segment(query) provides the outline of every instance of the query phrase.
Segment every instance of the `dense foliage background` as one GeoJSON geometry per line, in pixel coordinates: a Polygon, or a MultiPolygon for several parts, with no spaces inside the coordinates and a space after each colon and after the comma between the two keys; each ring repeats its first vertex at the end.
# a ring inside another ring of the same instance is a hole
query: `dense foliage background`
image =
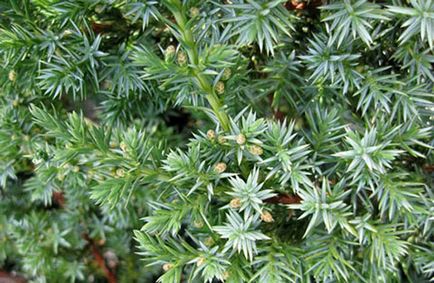
{"type": "Polygon", "coordinates": [[[0,282],[156,282],[418,282],[434,280],[433,222],[434,217],[433,178],[433,98],[434,0],[389,1],[251,0],[204,1],[190,0],[0,0],[0,282]]]}

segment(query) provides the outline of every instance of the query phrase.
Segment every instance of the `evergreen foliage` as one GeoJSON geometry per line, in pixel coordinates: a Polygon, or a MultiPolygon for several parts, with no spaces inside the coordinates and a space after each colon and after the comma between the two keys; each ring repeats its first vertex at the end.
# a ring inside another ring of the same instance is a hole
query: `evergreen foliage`
{"type": "Polygon", "coordinates": [[[213,1],[181,0],[5,0],[0,2],[0,278],[16,272],[31,282],[326,282],[428,282],[434,280],[433,206],[434,88],[434,0],[342,0],[230,0],[213,1]]]}

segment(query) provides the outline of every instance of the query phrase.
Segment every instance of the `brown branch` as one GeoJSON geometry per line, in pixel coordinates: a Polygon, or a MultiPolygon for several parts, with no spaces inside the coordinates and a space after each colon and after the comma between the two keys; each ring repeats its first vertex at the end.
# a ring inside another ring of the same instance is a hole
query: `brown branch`
{"type": "Polygon", "coordinates": [[[65,198],[63,192],[60,192],[56,191],[52,193],[52,197],[53,203],[57,205],[60,208],[64,208],[65,204],[65,198]]]}
{"type": "MultiPolygon", "coordinates": [[[[108,268],[105,262],[105,260],[103,256],[100,252],[97,245],[94,240],[90,238],[88,234],[84,234],[83,237],[90,245],[93,257],[94,257],[95,261],[99,268],[103,271],[106,278],[109,283],[115,283],[117,282],[115,274],[108,268]]],[[[65,198],[63,192],[53,192],[52,196],[53,200],[53,202],[61,208],[63,208],[65,204],[65,198]]],[[[2,274],[0,271],[0,283],[3,283],[2,278],[2,274]]],[[[5,281],[5,282],[9,282],[10,281],[5,281]]],[[[19,282],[21,281],[16,281],[19,282]]]]}
{"type": "Polygon", "coordinates": [[[428,173],[433,173],[434,171],[434,164],[424,164],[423,166],[423,170],[428,173]]]}
{"type": "Polygon", "coordinates": [[[279,121],[283,121],[285,118],[285,113],[282,112],[277,108],[272,107],[274,98],[274,96],[275,95],[271,94],[268,96],[269,102],[272,108],[272,112],[275,119],[279,121]]]}
{"type": "Polygon", "coordinates": [[[301,202],[301,198],[299,196],[295,195],[291,195],[284,193],[283,193],[278,194],[278,195],[268,199],[264,200],[266,203],[275,204],[297,204],[301,202]]]}
{"type": "Polygon", "coordinates": [[[92,25],[92,29],[96,34],[100,34],[108,32],[111,32],[113,28],[113,23],[100,23],[92,22],[91,25],[92,25]]]}
{"type": "Polygon", "coordinates": [[[285,7],[289,10],[301,10],[305,9],[306,5],[306,3],[296,0],[291,0],[293,1],[288,1],[285,5],[285,7]]]}
{"type": "Polygon", "coordinates": [[[103,271],[106,278],[109,283],[116,283],[117,281],[115,274],[106,266],[105,260],[98,248],[96,243],[86,234],[85,233],[84,237],[89,243],[91,247],[92,253],[97,264],[101,269],[103,271]]]}
{"type": "Polygon", "coordinates": [[[325,4],[325,1],[321,0],[317,0],[311,1],[308,3],[306,1],[300,0],[292,0],[288,1],[284,4],[287,10],[297,10],[314,9],[321,5],[325,4]]]}
{"type": "Polygon", "coordinates": [[[25,278],[15,274],[2,271],[0,271],[0,283],[24,283],[26,282],[25,278]]]}

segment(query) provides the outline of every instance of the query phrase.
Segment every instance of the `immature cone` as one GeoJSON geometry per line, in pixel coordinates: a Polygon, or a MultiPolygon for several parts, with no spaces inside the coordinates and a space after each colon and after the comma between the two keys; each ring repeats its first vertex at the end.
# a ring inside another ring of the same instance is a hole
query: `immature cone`
{"type": "Polygon", "coordinates": [[[224,71],[222,77],[223,80],[227,80],[231,77],[232,73],[230,68],[228,68],[224,69],[224,71]]]}
{"type": "Polygon", "coordinates": [[[213,140],[216,138],[216,135],[215,131],[210,129],[210,130],[207,131],[207,135],[208,139],[213,140]]]}
{"type": "Polygon", "coordinates": [[[56,177],[58,177],[56,178],[60,181],[64,181],[65,177],[65,175],[64,174],[59,172],[56,177]]]}
{"type": "Polygon", "coordinates": [[[116,142],[112,141],[109,143],[109,145],[111,148],[115,148],[117,146],[116,142]]]}
{"type": "Polygon", "coordinates": [[[238,198],[233,199],[231,200],[229,205],[231,206],[229,207],[236,209],[241,207],[241,200],[238,198]]]}
{"type": "Polygon", "coordinates": [[[204,244],[207,246],[211,246],[214,245],[215,242],[214,241],[212,237],[208,237],[204,240],[204,244]]]}
{"type": "Polygon", "coordinates": [[[16,73],[14,70],[11,70],[8,75],[8,79],[13,82],[16,81],[17,74],[16,73]]]}
{"type": "Polygon", "coordinates": [[[236,136],[236,140],[237,144],[242,145],[246,143],[246,139],[245,135],[241,134],[240,134],[236,136]]]}
{"type": "Polygon", "coordinates": [[[224,144],[226,142],[226,138],[224,136],[220,136],[218,137],[218,141],[220,144],[224,144]]]}
{"type": "Polygon", "coordinates": [[[176,51],[176,49],[174,45],[170,45],[166,48],[165,53],[165,54],[169,56],[169,55],[173,55],[176,51]]]}
{"type": "Polygon", "coordinates": [[[220,81],[216,83],[215,89],[216,93],[220,95],[224,93],[225,91],[225,86],[223,82],[220,81]]]}
{"type": "Polygon", "coordinates": [[[175,46],[174,45],[170,45],[166,48],[165,53],[165,58],[168,59],[172,59],[175,54],[176,50],[175,46]]]}
{"type": "Polygon", "coordinates": [[[199,229],[202,228],[203,228],[204,224],[202,220],[198,219],[196,219],[195,221],[194,219],[193,225],[194,227],[199,229]]]}
{"type": "Polygon", "coordinates": [[[73,172],[78,173],[80,171],[80,167],[78,166],[74,166],[72,170],[73,172]]]}
{"type": "Polygon", "coordinates": [[[253,145],[249,148],[249,152],[253,154],[254,155],[258,155],[258,156],[263,154],[263,150],[260,146],[254,145],[253,145]]]}
{"type": "Polygon", "coordinates": [[[12,105],[14,108],[18,107],[19,105],[19,101],[20,100],[17,99],[13,100],[12,105]]]}
{"type": "Polygon", "coordinates": [[[196,17],[200,14],[200,10],[196,7],[192,7],[190,10],[190,14],[192,18],[196,17]]]}
{"type": "Polygon", "coordinates": [[[123,142],[121,142],[120,145],[121,150],[124,152],[128,151],[127,150],[127,145],[123,142]]]}
{"type": "Polygon", "coordinates": [[[69,29],[68,29],[64,31],[62,35],[64,37],[66,37],[74,33],[73,32],[73,31],[69,29]]]}
{"type": "Polygon", "coordinates": [[[270,213],[267,211],[265,211],[265,212],[261,214],[261,220],[268,223],[273,222],[274,220],[271,214],[272,213],[270,213]]]}
{"type": "Polygon", "coordinates": [[[118,168],[116,171],[116,176],[119,177],[124,177],[125,175],[125,170],[121,168],[118,168]]]}
{"type": "Polygon", "coordinates": [[[296,131],[300,131],[298,130],[302,129],[304,122],[302,118],[298,118],[295,123],[294,128],[296,131]]]}
{"type": "Polygon", "coordinates": [[[198,267],[204,264],[206,260],[204,257],[200,257],[197,261],[196,264],[198,267]]]}
{"type": "Polygon", "coordinates": [[[227,168],[227,165],[225,163],[221,162],[219,163],[217,163],[214,168],[216,172],[220,174],[224,172],[227,168]]]}
{"type": "Polygon", "coordinates": [[[180,51],[177,56],[177,60],[180,65],[185,65],[187,62],[187,55],[182,51],[180,51]]]}
{"type": "Polygon", "coordinates": [[[169,263],[165,263],[163,266],[163,270],[166,272],[172,268],[173,268],[173,264],[169,263]]]}

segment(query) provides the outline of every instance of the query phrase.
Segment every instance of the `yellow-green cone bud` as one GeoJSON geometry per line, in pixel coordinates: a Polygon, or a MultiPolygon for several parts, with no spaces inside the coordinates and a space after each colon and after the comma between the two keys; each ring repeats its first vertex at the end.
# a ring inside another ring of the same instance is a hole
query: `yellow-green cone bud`
{"type": "Polygon", "coordinates": [[[200,13],[200,10],[196,7],[192,7],[190,10],[190,16],[193,18],[197,17],[200,13]]]}
{"type": "Polygon", "coordinates": [[[56,176],[59,181],[64,181],[65,177],[65,174],[64,174],[60,172],[56,174],[58,175],[56,176]]]}
{"type": "Polygon", "coordinates": [[[120,145],[121,150],[124,152],[128,151],[127,150],[127,145],[123,142],[121,142],[120,145]]]}
{"type": "Polygon", "coordinates": [[[116,171],[116,175],[117,177],[121,177],[121,178],[125,176],[125,170],[121,168],[118,168],[116,171]]]}
{"type": "Polygon", "coordinates": [[[220,136],[218,137],[218,141],[220,144],[224,144],[226,142],[226,138],[224,136],[220,136]]]}
{"type": "Polygon", "coordinates": [[[13,82],[16,81],[17,75],[15,71],[13,70],[11,70],[8,75],[8,79],[13,82]]]}
{"type": "Polygon", "coordinates": [[[199,257],[199,258],[196,263],[197,266],[199,267],[205,263],[206,259],[203,257],[199,257]]]}
{"type": "Polygon", "coordinates": [[[249,152],[254,155],[258,155],[258,156],[263,154],[263,150],[260,146],[254,145],[253,145],[249,148],[249,152]]]}
{"type": "Polygon", "coordinates": [[[246,143],[246,138],[244,134],[240,134],[236,136],[236,143],[240,145],[242,145],[246,143]]]}
{"type": "Polygon", "coordinates": [[[241,207],[241,200],[239,198],[235,198],[231,200],[229,204],[230,207],[236,209],[241,207]]]}
{"type": "Polygon", "coordinates": [[[215,89],[216,93],[220,95],[224,93],[225,91],[225,86],[223,82],[220,81],[216,83],[215,89]]]}
{"type": "Polygon", "coordinates": [[[163,266],[163,270],[166,272],[170,270],[172,267],[173,269],[173,264],[169,263],[165,263],[163,266]]]}
{"type": "Polygon", "coordinates": [[[208,139],[213,140],[216,138],[216,134],[214,130],[209,130],[208,129],[207,134],[208,139]]]}
{"type": "Polygon", "coordinates": [[[212,237],[208,237],[204,240],[204,244],[207,246],[211,246],[214,245],[215,242],[214,241],[212,237]]]}
{"type": "Polygon", "coordinates": [[[230,68],[228,68],[224,69],[224,71],[222,77],[223,80],[227,80],[231,77],[232,73],[230,68]]]}
{"type": "Polygon", "coordinates": [[[184,53],[186,52],[180,51],[177,56],[177,60],[179,65],[183,65],[187,64],[187,55],[184,53]]]}
{"type": "Polygon", "coordinates": [[[301,130],[303,127],[304,122],[302,118],[298,118],[295,122],[294,129],[297,131],[301,130]]]}
{"type": "Polygon", "coordinates": [[[169,45],[166,49],[164,54],[166,59],[166,60],[171,59],[174,57],[176,51],[176,47],[173,45],[169,45]]]}
{"type": "Polygon", "coordinates": [[[221,162],[219,163],[217,163],[214,168],[215,171],[220,174],[224,172],[227,168],[227,165],[225,163],[221,162]]]}
{"type": "Polygon", "coordinates": [[[272,213],[270,213],[267,211],[265,211],[265,212],[261,214],[261,220],[268,223],[273,222],[274,220],[271,214],[272,213]]]}

